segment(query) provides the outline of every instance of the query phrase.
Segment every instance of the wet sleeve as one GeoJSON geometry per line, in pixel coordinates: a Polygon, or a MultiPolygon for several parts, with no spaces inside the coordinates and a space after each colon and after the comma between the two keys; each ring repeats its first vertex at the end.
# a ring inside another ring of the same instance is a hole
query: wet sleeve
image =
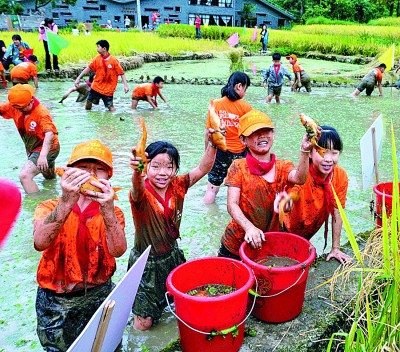
{"type": "Polygon", "coordinates": [[[118,75],[123,75],[125,73],[123,69],[118,60],[115,59],[115,63],[116,71],[118,75]]]}
{"type": "Polygon", "coordinates": [[[227,175],[224,181],[224,185],[228,186],[229,187],[234,187],[241,188],[242,184],[241,179],[241,174],[240,169],[235,161],[234,161],[229,168],[228,171],[227,175]]]}
{"type": "Polygon", "coordinates": [[[53,120],[49,114],[44,114],[46,115],[42,115],[39,120],[40,122],[41,128],[43,132],[43,133],[50,132],[48,131],[55,133],[53,134],[58,134],[58,132],[55,125],[54,124],[53,120]]]}
{"type": "Polygon", "coordinates": [[[117,219],[122,230],[123,229],[124,231],[125,225],[125,219],[124,214],[120,208],[116,206],[115,205],[114,209],[117,219]]]}
{"type": "Polygon", "coordinates": [[[12,119],[13,117],[13,115],[10,110],[12,109],[9,103],[3,103],[1,104],[0,105],[0,116],[1,116],[6,119],[12,119]]]}
{"type": "Polygon", "coordinates": [[[50,201],[45,201],[39,204],[36,208],[34,214],[34,222],[36,222],[45,219],[54,209],[58,201],[59,200],[48,200],[50,201]]]}

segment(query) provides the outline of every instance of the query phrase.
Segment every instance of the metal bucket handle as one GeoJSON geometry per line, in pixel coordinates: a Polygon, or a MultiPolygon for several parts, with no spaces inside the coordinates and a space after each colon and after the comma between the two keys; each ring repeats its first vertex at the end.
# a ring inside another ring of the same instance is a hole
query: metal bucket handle
{"type": "MultiPolygon", "coordinates": [[[[249,292],[252,296],[253,294],[255,298],[270,298],[278,296],[294,287],[300,280],[303,276],[306,270],[306,268],[303,268],[301,273],[299,277],[293,284],[279,292],[271,295],[262,296],[262,295],[257,294],[257,288],[255,293],[253,290],[249,290],[249,292]]],[[[255,277],[256,283],[258,283],[257,280],[256,275],[255,277]]]]}

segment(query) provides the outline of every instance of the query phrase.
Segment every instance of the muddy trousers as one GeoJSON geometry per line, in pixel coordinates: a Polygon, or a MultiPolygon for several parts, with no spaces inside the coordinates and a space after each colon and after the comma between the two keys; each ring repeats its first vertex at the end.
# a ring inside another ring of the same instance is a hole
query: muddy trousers
{"type": "Polygon", "coordinates": [[[86,295],[84,290],[80,291],[63,294],[57,294],[51,290],[38,288],[36,302],[37,324],[37,333],[41,344],[45,351],[58,352],[65,352],[83,330],[88,322],[96,311],[112,290],[114,285],[109,281],[104,284],[87,290],[86,295]]]}

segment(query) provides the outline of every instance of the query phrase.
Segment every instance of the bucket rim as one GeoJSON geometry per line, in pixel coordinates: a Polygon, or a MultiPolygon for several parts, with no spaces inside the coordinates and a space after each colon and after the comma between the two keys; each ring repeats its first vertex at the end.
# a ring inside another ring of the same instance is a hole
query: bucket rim
{"type": "MultiPolygon", "coordinates": [[[[316,248],[312,245],[310,241],[299,235],[287,232],[265,232],[264,235],[278,235],[283,236],[281,235],[288,236],[286,235],[294,236],[303,241],[309,243],[309,254],[308,258],[304,261],[298,264],[287,267],[269,268],[267,270],[272,273],[280,273],[284,272],[301,270],[305,269],[311,265],[314,261],[316,257],[316,248]]],[[[249,245],[245,240],[240,247],[239,252],[241,259],[245,258],[249,261],[252,268],[256,268],[260,270],[265,270],[266,266],[259,264],[255,262],[247,256],[245,252],[245,248],[249,245]]]]}
{"type": "Polygon", "coordinates": [[[249,291],[254,284],[255,281],[254,274],[250,268],[243,262],[232,258],[220,257],[204,257],[202,258],[192,259],[185,262],[180,265],[172,270],[169,274],[166,281],[168,294],[174,296],[178,296],[195,301],[202,302],[209,301],[216,302],[225,300],[227,296],[228,297],[232,295],[238,295],[249,291]],[[198,297],[189,295],[186,293],[179,290],[173,285],[172,280],[173,274],[179,269],[183,266],[189,265],[194,262],[209,261],[209,260],[226,261],[232,262],[241,266],[247,271],[249,275],[249,279],[242,287],[231,293],[215,297],[198,297]]]}
{"type": "MultiPolygon", "coordinates": [[[[382,198],[384,194],[386,198],[392,198],[392,194],[384,193],[381,191],[379,189],[380,186],[391,185],[392,189],[393,187],[393,182],[383,182],[374,185],[373,190],[375,194],[381,196],[382,198]]],[[[400,183],[399,184],[400,186],[400,183]]]]}

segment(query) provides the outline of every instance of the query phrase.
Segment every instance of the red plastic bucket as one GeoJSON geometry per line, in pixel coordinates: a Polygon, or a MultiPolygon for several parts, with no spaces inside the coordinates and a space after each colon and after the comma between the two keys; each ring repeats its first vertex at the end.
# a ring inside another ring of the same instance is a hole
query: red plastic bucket
{"type": "MultiPolygon", "coordinates": [[[[383,200],[383,196],[385,196],[385,204],[387,216],[390,216],[392,211],[392,203],[393,185],[392,181],[387,183],[381,183],[374,186],[373,190],[376,195],[376,221],[377,227],[382,227],[382,216],[383,200]]],[[[400,182],[399,184],[399,191],[400,189],[400,182]]]]}
{"type": "Polygon", "coordinates": [[[266,239],[260,250],[255,250],[246,241],[241,245],[239,253],[245,264],[252,268],[256,276],[257,282],[257,292],[260,296],[256,300],[252,315],[263,321],[277,323],[288,321],[293,319],[300,314],[302,309],[309,267],[316,258],[316,250],[307,239],[294,234],[282,232],[269,232],[264,234],[266,239]],[[300,264],[287,267],[267,267],[256,262],[269,256],[273,256],[286,257],[300,262],[300,264]]]}
{"type": "Polygon", "coordinates": [[[250,269],[242,262],[232,259],[212,257],[189,261],[175,268],[169,275],[166,282],[168,293],[174,297],[176,315],[178,319],[178,325],[181,347],[184,352],[220,352],[238,352],[243,342],[246,314],[246,309],[248,301],[248,292],[254,283],[254,278],[250,269]],[[218,284],[231,286],[236,288],[235,292],[217,297],[199,297],[191,296],[185,293],[201,285],[218,284]],[[215,336],[211,338],[207,335],[213,331],[220,331],[238,326],[236,338],[230,333],[223,336],[215,336]]]}

